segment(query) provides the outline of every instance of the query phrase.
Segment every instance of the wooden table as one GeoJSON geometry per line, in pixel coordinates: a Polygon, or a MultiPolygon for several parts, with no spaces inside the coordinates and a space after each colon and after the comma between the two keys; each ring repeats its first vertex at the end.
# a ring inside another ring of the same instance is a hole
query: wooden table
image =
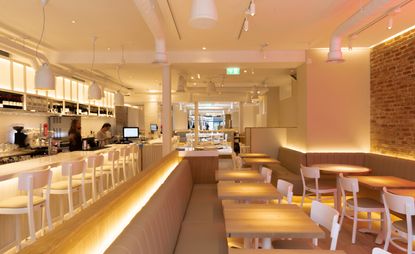
{"type": "Polygon", "coordinates": [[[415,200],[415,189],[388,189],[388,192],[390,192],[394,194],[399,195],[413,197],[415,200]]]}
{"type": "Polygon", "coordinates": [[[379,190],[380,190],[384,187],[390,188],[411,189],[415,189],[415,182],[401,178],[393,176],[357,176],[356,178],[358,179],[359,183],[360,184],[372,189],[379,190]]]}
{"type": "Polygon", "coordinates": [[[270,156],[268,154],[262,153],[239,153],[238,156],[242,158],[269,158],[270,156]]]}
{"type": "Polygon", "coordinates": [[[277,164],[281,163],[277,160],[272,158],[243,158],[243,163],[249,165],[251,165],[251,168],[259,171],[262,167],[264,165],[270,165],[277,164]]]}
{"type": "Polygon", "coordinates": [[[239,200],[244,201],[267,200],[273,200],[280,199],[283,197],[272,184],[262,183],[233,183],[221,182],[217,184],[218,194],[218,198],[222,200],[239,200]]]}
{"type": "MultiPolygon", "coordinates": [[[[317,167],[319,168],[321,172],[329,174],[335,174],[340,175],[338,174],[351,175],[358,175],[367,174],[371,172],[371,169],[361,166],[354,165],[340,164],[315,164],[311,166],[313,167],[317,167]]],[[[337,196],[336,203],[334,204],[336,209],[340,212],[341,210],[341,191],[340,184],[338,178],[336,180],[337,192],[337,196]]]]}
{"type": "Polygon", "coordinates": [[[338,250],[334,251],[317,249],[269,249],[266,250],[262,249],[239,249],[231,248],[228,250],[228,254],[346,254],[346,252],[342,250],[338,250]]]}
{"type": "Polygon", "coordinates": [[[264,178],[258,171],[254,170],[218,170],[215,172],[216,180],[219,181],[241,181],[245,182],[250,181],[258,182],[264,180],[264,178]]]}
{"type": "Polygon", "coordinates": [[[271,243],[271,238],[324,238],[326,233],[314,222],[310,218],[302,209],[295,205],[291,204],[230,204],[224,206],[224,213],[226,233],[230,237],[256,238],[255,237],[263,238],[263,248],[268,249],[272,248],[271,243]]]}

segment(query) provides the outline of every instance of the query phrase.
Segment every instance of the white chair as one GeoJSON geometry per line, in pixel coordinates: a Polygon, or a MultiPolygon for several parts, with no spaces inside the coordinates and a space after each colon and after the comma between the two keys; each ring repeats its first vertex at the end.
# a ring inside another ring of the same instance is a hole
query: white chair
{"type": "Polygon", "coordinates": [[[20,224],[20,214],[28,214],[28,222],[30,237],[30,241],[34,241],[36,238],[35,226],[34,211],[36,209],[42,208],[42,229],[44,229],[44,215],[46,212],[46,216],[49,230],[52,230],[52,222],[50,210],[50,201],[49,197],[52,175],[52,171],[47,168],[39,168],[33,171],[23,173],[18,176],[18,190],[27,192],[25,195],[20,195],[0,200],[0,214],[12,215],[16,215],[16,246],[18,251],[21,245],[20,224]],[[46,190],[42,196],[35,195],[35,190],[42,188],[46,186],[46,190]]]}
{"type": "MultiPolygon", "coordinates": [[[[287,181],[280,179],[278,179],[276,189],[277,187],[277,191],[281,194],[287,199],[288,204],[290,204],[292,203],[293,193],[293,184],[287,181]]],[[[278,199],[279,203],[281,203],[282,199],[278,199]]]]}
{"type": "Polygon", "coordinates": [[[102,170],[103,175],[105,175],[106,179],[106,188],[109,189],[109,180],[111,177],[111,189],[112,189],[119,183],[120,179],[120,152],[116,150],[112,150],[108,152],[108,161],[107,163],[103,165],[102,170]],[[117,181],[115,181],[115,174],[117,174],[117,181]]]}
{"type": "Polygon", "coordinates": [[[368,198],[358,198],[357,194],[359,190],[358,178],[346,178],[340,175],[339,180],[342,196],[342,210],[340,222],[341,226],[345,217],[352,220],[353,220],[352,243],[355,244],[356,240],[357,227],[358,221],[365,221],[369,223],[369,232],[372,228],[372,221],[381,221],[382,224],[383,219],[373,219],[371,215],[373,213],[380,213],[382,218],[385,211],[384,205],[376,200],[368,198]],[[358,212],[364,212],[368,214],[368,219],[358,218],[358,212]],[[347,194],[352,192],[352,198],[347,199],[347,194]],[[348,208],[352,210],[353,214],[348,214],[348,208]]]}
{"type": "MultiPolygon", "coordinates": [[[[73,192],[77,190],[80,194],[82,201],[82,205],[85,206],[85,190],[84,186],[85,182],[85,177],[86,163],[84,159],[75,161],[63,162],[61,165],[61,173],[63,177],[66,177],[66,180],[59,181],[51,183],[50,190],[50,195],[67,195],[68,201],[69,215],[72,216],[74,211],[73,200],[73,192]],[[79,176],[81,179],[81,181],[73,180],[74,176],[79,176]]],[[[60,199],[60,213],[62,220],[64,219],[63,210],[63,199],[60,199]]],[[[44,192],[48,190],[45,188],[44,192]]]]}
{"type": "MultiPolygon", "coordinates": [[[[314,222],[330,231],[330,236],[331,240],[330,249],[332,251],[336,250],[337,242],[338,237],[340,229],[340,225],[338,222],[339,216],[339,212],[335,209],[331,207],[320,202],[314,200],[312,201],[310,217],[314,222]]],[[[307,249],[310,247],[306,244],[308,243],[302,239],[298,239],[294,240],[278,240],[273,242],[274,248],[281,249],[307,249]]],[[[318,246],[318,239],[313,239],[313,246],[318,246]]]]}
{"type": "Polygon", "coordinates": [[[237,164],[236,159],[237,156],[235,152],[232,152],[231,157],[232,157],[233,169],[236,169],[237,168],[237,164]]]}
{"type": "Polygon", "coordinates": [[[388,250],[389,244],[391,244],[395,247],[402,251],[412,254],[414,253],[412,244],[415,239],[414,233],[415,227],[411,217],[415,215],[415,206],[413,197],[396,195],[388,192],[384,186],[382,196],[385,207],[387,231],[385,241],[384,250],[388,250]],[[399,220],[392,222],[390,211],[401,214],[406,216],[406,220],[399,220]],[[399,245],[399,241],[407,242],[407,247],[406,249],[399,245]],[[392,231],[398,234],[392,237],[392,231]]]}
{"type": "Polygon", "coordinates": [[[378,247],[374,248],[372,251],[372,254],[391,254],[391,253],[380,248],[376,248],[378,247]]]}
{"type": "Polygon", "coordinates": [[[139,145],[137,144],[132,144],[131,147],[131,158],[133,174],[134,176],[140,172],[141,171],[140,164],[141,166],[140,159],[140,152],[139,145]]]}
{"type": "Polygon", "coordinates": [[[264,180],[264,183],[271,183],[272,171],[272,170],[266,167],[262,167],[261,170],[261,174],[264,180]]]}
{"type": "Polygon", "coordinates": [[[333,194],[334,201],[334,205],[336,208],[337,196],[337,188],[335,182],[319,181],[320,177],[320,172],[319,168],[315,167],[306,167],[302,165],[300,170],[303,186],[303,191],[301,203],[301,207],[303,207],[304,199],[308,198],[312,200],[322,201],[321,194],[333,194]],[[309,197],[313,195],[317,197],[314,199],[309,197]]]}
{"type": "MultiPolygon", "coordinates": [[[[84,176],[84,183],[87,184],[91,184],[92,186],[92,198],[93,202],[95,202],[97,198],[97,181],[99,181],[99,188],[100,194],[103,190],[103,174],[104,156],[99,154],[100,155],[92,155],[87,157],[87,171],[84,176]]],[[[72,179],[78,180],[82,180],[82,175],[75,175],[72,179]]]]}
{"type": "Polygon", "coordinates": [[[131,164],[131,156],[130,158],[131,152],[131,147],[129,146],[125,146],[120,148],[120,154],[122,163],[123,175],[123,181],[126,181],[127,179],[127,169],[130,168],[131,164]]]}

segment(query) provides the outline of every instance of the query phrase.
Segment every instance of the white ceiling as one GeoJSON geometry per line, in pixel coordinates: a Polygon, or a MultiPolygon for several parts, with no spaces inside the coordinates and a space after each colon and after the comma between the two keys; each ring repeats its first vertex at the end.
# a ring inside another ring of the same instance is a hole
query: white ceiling
{"type": "MultiPolygon", "coordinates": [[[[164,20],[168,52],[193,52],[198,55],[211,52],[257,52],[261,55],[260,45],[266,43],[270,44],[265,49],[265,54],[274,51],[302,50],[315,47],[327,47],[331,34],[339,24],[343,22],[369,0],[256,0],[256,15],[249,18],[249,32],[243,32],[239,41],[238,36],[249,0],[216,0],[219,20],[215,27],[209,30],[198,30],[191,27],[188,22],[192,0],[154,0],[158,5],[164,20]],[[168,6],[169,1],[182,39],[178,37],[168,6]],[[201,47],[206,47],[207,51],[202,51],[201,47]]],[[[82,56],[82,60],[69,64],[77,68],[86,69],[90,67],[92,36],[98,36],[97,47],[98,54],[103,54],[96,64],[96,69],[118,80],[116,71],[117,61],[104,61],[108,59],[120,59],[120,47],[125,46],[127,64],[121,67],[121,78],[123,83],[139,92],[160,88],[161,76],[160,66],[136,63],[128,60],[134,57],[139,59],[141,55],[136,52],[153,52],[154,42],[152,35],[132,0],[50,0],[46,8],[46,29],[43,46],[58,54],[82,56]]],[[[203,86],[207,81],[221,82],[226,67],[237,66],[248,71],[237,77],[226,77],[224,86],[235,87],[260,84],[264,80],[271,86],[277,86],[288,77],[289,69],[297,67],[302,61],[273,62],[272,58],[262,60],[269,63],[238,61],[228,61],[205,63],[184,62],[172,65],[173,73],[173,88],[176,88],[177,74],[184,74],[190,85],[194,85],[190,77],[200,74],[202,79],[196,81],[196,86],[203,86]],[[254,69],[254,76],[250,73],[254,69]]],[[[0,33],[32,45],[40,35],[42,17],[40,0],[0,0],[0,33]]],[[[402,12],[396,15],[393,30],[386,29],[386,19],[365,31],[353,42],[353,46],[368,47],[402,30],[415,24],[415,0],[402,9],[402,12]]]]}

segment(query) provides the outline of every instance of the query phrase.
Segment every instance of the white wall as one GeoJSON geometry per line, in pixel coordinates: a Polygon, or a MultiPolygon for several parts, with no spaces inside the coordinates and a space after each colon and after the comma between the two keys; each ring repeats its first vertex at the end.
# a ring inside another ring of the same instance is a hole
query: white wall
{"type": "Polygon", "coordinates": [[[23,124],[25,128],[39,128],[41,124],[49,122],[47,116],[38,116],[27,114],[10,113],[6,113],[0,112],[0,143],[14,143],[14,130],[12,130],[12,126],[17,123],[19,124],[23,124]]]}
{"type": "Polygon", "coordinates": [[[258,113],[258,105],[246,104],[244,105],[243,106],[243,124],[244,128],[249,127],[256,127],[256,117],[258,113]]]}
{"type": "Polygon", "coordinates": [[[150,124],[153,123],[157,123],[160,129],[161,118],[160,120],[159,103],[157,102],[146,102],[144,105],[144,114],[145,118],[144,121],[145,125],[144,128],[146,136],[150,131],[150,124]]]}

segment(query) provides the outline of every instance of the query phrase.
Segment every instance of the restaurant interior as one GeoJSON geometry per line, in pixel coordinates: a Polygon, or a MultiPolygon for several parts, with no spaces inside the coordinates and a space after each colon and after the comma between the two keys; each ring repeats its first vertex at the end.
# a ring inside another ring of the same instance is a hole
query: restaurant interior
{"type": "Polygon", "coordinates": [[[411,0],[143,0],[30,0],[0,1],[0,253],[215,254],[362,254],[415,253],[415,1],[411,0]]]}

